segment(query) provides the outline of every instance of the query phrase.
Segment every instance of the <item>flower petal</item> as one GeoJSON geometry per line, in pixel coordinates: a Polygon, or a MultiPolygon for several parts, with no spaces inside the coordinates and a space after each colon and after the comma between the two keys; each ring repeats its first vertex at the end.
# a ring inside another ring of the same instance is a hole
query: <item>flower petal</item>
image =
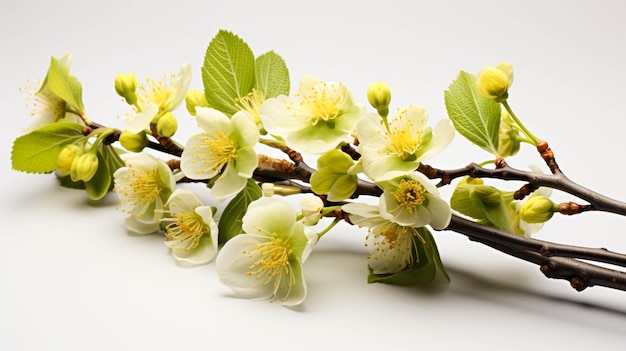
{"type": "Polygon", "coordinates": [[[132,117],[125,119],[125,129],[133,133],[139,133],[149,128],[149,126],[152,120],[157,114],[159,109],[156,103],[151,102],[144,106],[141,112],[132,117]]]}

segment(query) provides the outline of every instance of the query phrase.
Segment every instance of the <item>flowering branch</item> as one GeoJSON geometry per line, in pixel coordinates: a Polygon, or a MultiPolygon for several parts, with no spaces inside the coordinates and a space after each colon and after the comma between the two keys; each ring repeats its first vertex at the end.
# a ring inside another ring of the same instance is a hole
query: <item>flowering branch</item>
{"type": "Polygon", "coordinates": [[[140,85],[132,72],[115,76],[115,91],[132,110],[121,129],[108,127],[88,119],[82,101],[82,84],[69,73],[70,55],[52,59],[44,84],[32,92],[39,116],[26,134],[16,139],[12,151],[13,168],[27,173],[54,173],[65,187],[84,189],[91,200],[100,200],[113,189],[118,196],[128,230],[142,234],[161,233],[174,258],[194,265],[215,261],[219,280],[231,287],[235,296],[268,299],[290,307],[302,303],[308,293],[302,267],[319,240],[333,231],[340,220],[366,229],[368,281],[399,285],[446,284],[449,280],[430,229],[453,231],[512,256],[537,264],[547,277],[568,280],[576,290],[598,285],[626,291],[626,273],[599,264],[626,267],[626,255],[606,250],[565,245],[529,238],[557,213],[571,215],[589,211],[604,211],[626,216],[626,204],[597,193],[570,180],[561,171],[549,146],[524,126],[507,101],[513,78],[512,65],[505,62],[483,69],[477,76],[462,71],[443,94],[449,117],[429,126],[427,108],[413,103],[390,111],[391,91],[388,85],[378,81],[367,88],[367,100],[376,111],[371,113],[353,97],[343,82],[328,82],[304,75],[295,94],[290,94],[290,77],[284,60],[272,50],[256,57],[242,38],[221,30],[208,46],[202,70],[204,91],[190,90],[191,65],[185,63],[177,74],[140,85]],[[458,133],[495,157],[495,169],[472,163],[462,169],[442,170],[424,163],[441,153],[458,133]],[[547,175],[513,168],[504,161],[518,152],[522,143],[532,144],[552,173],[547,175]],[[184,101],[199,130],[182,145],[173,138],[178,128],[177,109],[184,101]],[[199,195],[177,184],[192,182],[205,184],[212,201],[226,202],[222,209],[204,204],[199,195]],[[505,191],[483,183],[486,178],[525,182],[516,192],[505,191]],[[554,188],[589,202],[554,204],[549,198],[554,188]],[[281,151],[286,159],[256,153],[259,144],[281,151]],[[449,201],[441,198],[438,187],[457,183],[449,201]],[[275,195],[300,195],[300,210],[275,195]],[[318,155],[315,167],[306,163],[304,155],[318,155]],[[146,148],[168,155],[168,161],[146,152],[146,148]],[[369,204],[365,196],[379,200],[369,204]],[[333,222],[316,226],[331,217],[333,222]]]}

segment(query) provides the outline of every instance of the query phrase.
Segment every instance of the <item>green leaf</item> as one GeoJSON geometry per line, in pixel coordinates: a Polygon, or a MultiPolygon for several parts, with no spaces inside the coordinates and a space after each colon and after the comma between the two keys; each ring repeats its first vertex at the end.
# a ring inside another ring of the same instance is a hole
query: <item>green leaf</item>
{"type": "Polygon", "coordinates": [[[43,126],[43,127],[17,138],[14,142],[11,157],[13,170],[21,171],[31,173],[47,173],[55,170],[57,162],[58,155],[65,145],[76,143],[82,138],[86,138],[82,133],[82,126],[75,123],[63,122],[59,122],[43,126]]]}
{"type": "Polygon", "coordinates": [[[207,49],[202,70],[202,74],[206,98],[210,106],[227,114],[232,115],[240,109],[235,104],[236,99],[246,96],[255,85],[255,62],[253,53],[247,44],[240,38],[231,32],[220,30],[210,43],[207,49]]]}
{"type": "Polygon", "coordinates": [[[445,99],[445,103],[449,117],[457,131],[471,142],[494,155],[498,155],[499,135],[499,131],[501,115],[501,108],[499,104],[492,100],[485,98],[478,93],[476,86],[476,77],[472,74],[461,71],[457,77],[450,85],[444,94],[445,99]]]}
{"type": "Polygon", "coordinates": [[[52,57],[51,62],[46,81],[51,91],[67,103],[71,108],[77,112],[82,112],[84,109],[82,99],[82,86],[76,77],[69,75],[69,68],[63,64],[56,58],[52,57]]]}
{"type": "Polygon", "coordinates": [[[222,214],[218,224],[219,235],[218,240],[220,244],[223,244],[235,236],[241,234],[242,230],[242,219],[246,212],[249,204],[262,196],[262,192],[260,188],[253,179],[248,179],[246,187],[229,202],[222,214]]]}
{"type": "Polygon", "coordinates": [[[259,91],[263,92],[265,98],[270,98],[282,95],[289,95],[290,88],[289,71],[283,59],[272,50],[257,57],[255,64],[256,88],[259,91]]]}
{"type": "Polygon", "coordinates": [[[86,185],[83,181],[79,181],[75,182],[71,180],[71,176],[70,175],[62,176],[57,175],[57,179],[59,180],[59,184],[64,187],[72,189],[78,189],[82,190],[86,189],[86,185]]]}
{"type": "Polygon", "coordinates": [[[413,254],[417,259],[413,266],[406,269],[400,272],[391,274],[374,274],[370,271],[368,278],[368,283],[381,283],[404,286],[421,285],[421,286],[428,285],[440,285],[449,283],[450,279],[440,258],[434,238],[427,228],[423,227],[421,228],[416,228],[420,235],[413,238],[413,254]]]}
{"type": "Polygon", "coordinates": [[[456,187],[451,197],[450,204],[451,208],[484,224],[511,232],[513,232],[513,225],[510,210],[510,205],[513,200],[513,193],[502,191],[494,187],[478,183],[471,183],[461,182],[456,187]]]}

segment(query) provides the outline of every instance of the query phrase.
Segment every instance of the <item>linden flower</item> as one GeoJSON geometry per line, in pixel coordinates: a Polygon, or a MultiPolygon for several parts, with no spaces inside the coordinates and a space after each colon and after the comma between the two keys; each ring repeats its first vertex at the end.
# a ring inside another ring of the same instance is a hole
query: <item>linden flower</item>
{"type": "Polygon", "coordinates": [[[140,133],[145,129],[149,128],[150,123],[157,119],[161,116],[176,109],[184,99],[190,84],[192,75],[189,63],[185,63],[182,67],[177,75],[172,75],[170,82],[166,82],[165,78],[157,81],[148,78],[146,85],[142,85],[138,88],[137,97],[137,103],[135,107],[137,114],[125,120],[125,128],[133,133],[140,133]]]}
{"type": "Polygon", "coordinates": [[[355,125],[365,113],[365,107],[355,104],[347,87],[342,82],[324,82],[310,76],[306,76],[301,80],[298,92],[291,98],[283,95],[266,100],[260,108],[260,117],[264,127],[268,133],[283,137],[288,145],[301,152],[316,154],[324,153],[334,148],[348,136],[352,133],[355,125]]]}
{"type": "Polygon", "coordinates": [[[379,184],[384,191],[379,200],[380,212],[382,217],[403,226],[418,227],[422,227],[426,225],[430,225],[435,229],[443,229],[448,226],[451,218],[451,210],[448,204],[439,197],[438,189],[430,181],[426,176],[418,172],[414,172],[405,176],[386,181],[379,184]]]}
{"type": "Polygon", "coordinates": [[[367,256],[368,264],[374,274],[390,274],[397,273],[413,265],[414,261],[413,249],[415,245],[415,240],[421,240],[419,233],[415,228],[407,226],[403,226],[381,217],[380,211],[378,206],[356,203],[351,203],[343,206],[342,209],[349,214],[350,221],[355,225],[368,227],[368,233],[365,246],[372,247],[371,251],[367,256]]]}
{"type": "Polygon", "coordinates": [[[239,111],[230,119],[220,111],[210,108],[196,107],[196,117],[198,125],[204,132],[196,135],[189,139],[181,157],[181,170],[188,178],[197,180],[210,179],[219,175],[211,190],[211,194],[220,201],[236,194],[244,188],[248,180],[252,175],[258,164],[254,147],[259,139],[259,132],[256,125],[246,111],[239,111]]]}
{"type": "Polygon", "coordinates": [[[358,151],[362,154],[364,172],[369,178],[375,181],[391,179],[413,171],[419,166],[420,162],[431,158],[447,147],[454,138],[454,129],[449,119],[445,119],[438,122],[433,132],[430,127],[425,127],[428,119],[428,114],[424,107],[411,104],[405,108],[396,111],[386,124],[382,118],[374,114],[368,114],[357,126],[357,133],[359,141],[358,151]]]}
{"type": "Polygon", "coordinates": [[[300,305],[306,297],[307,287],[301,267],[317,241],[317,235],[296,219],[297,212],[283,199],[264,197],[251,203],[246,214],[244,215],[242,228],[245,233],[236,236],[228,241],[221,250],[216,261],[216,270],[221,282],[229,286],[237,297],[255,299],[270,299],[286,306],[300,305]]]}
{"type": "MultiPolygon", "coordinates": [[[[68,107],[66,101],[61,98],[53,92],[47,84],[47,78],[43,84],[33,80],[31,86],[21,88],[20,91],[27,101],[27,105],[31,110],[31,115],[37,117],[29,126],[24,129],[27,133],[43,126],[49,124],[59,121],[73,122],[82,124],[82,119],[74,113],[68,111],[68,107]]],[[[58,59],[59,63],[64,66],[69,72],[69,67],[71,63],[72,54],[68,52],[58,59]]]]}
{"type": "Polygon", "coordinates": [[[159,220],[162,216],[162,209],[171,194],[176,182],[172,172],[165,162],[151,155],[144,153],[138,153],[126,159],[126,166],[118,169],[114,174],[114,189],[119,198],[123,212],[127,213],[126,225],[129,230],[139,233],[150,233],[159,229],[159,220]]]}
{"type": "Polygon", "coordinates": [[[165,217],[159,220],[163,223],[168,223],[165,227],[165,244],[172,249],[172,253],[177,260],[187,262],[193,264],[203,264],[209,262],[214,259],[217,253],[218,237],[218,228],[216,223],[213,218],[213,212],[210,206],[205,206],[195,193],[190,191],[181,189],[176,189],[169,199],[166,205],[167,210],[163,211],[165,217]]]}

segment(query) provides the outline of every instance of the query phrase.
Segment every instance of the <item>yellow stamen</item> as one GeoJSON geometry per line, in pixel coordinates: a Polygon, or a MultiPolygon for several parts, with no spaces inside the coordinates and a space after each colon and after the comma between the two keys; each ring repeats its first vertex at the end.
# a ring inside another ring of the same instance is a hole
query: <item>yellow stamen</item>
{"type": "Polygon", "coordinates": [[[207,171],[212,170],[221,169],[224,165],[238,157],[238,143],[223,132],[213,132],[208,138],[207,135],[200,136],[205,147],[200,147],[204,152],[202,153],[198,152],[193,155],[195,159],[201,159],[206,164],[211,166],[207,171]]]}
{"type": "Polygon", "coordinates": [[[200,240],[205,232],[209,231],[209,228],[198,214],[194,212],[189,212],[180,214],[173,218],[162,219],[165,221],[173,221],[166,226],[165,236],[167,241],[177,241],[180,243],[172,248],[175,252],[181,249],[186,252],[194,249],[197,247],[200,240]]]}
{"type": "Polygon", "coordinates": [[[260,108],[265,99],[263,92],[253,89],[254,90],[246,95],[246,96],[239,99],[235,99],[235,103],[236,103],[238,107],[247,112],[253,117],[255,124],[261,124],[260,113],[260,108]]]}
{"type": "Polygon", "coordinates": [[[424,126],[414,126],[414,122],[408,118],[406,109],[404,109],[399,111],[399,115],[391,121],[388,132],[389,144],[389,150],[397,156],[405,160],[415,154],[422,144],[422,137],[424,126]]]}
{"type": "Polygon", "coordinates": [[[127,174],[123,177],[125,181],[117,183],[121,187],[116,187],[115,191],[119,193],[127,200],[125,208],[128,213],[132,209],[138,209],[136,215],[144,215],[148,209],[155,201],[164,188],[160,185],[158,171],[154,169],[137,168],[129,164],[127,174]]]}
{"type": "Polygon", "coordinates": [[[167,108],[166,104],[172,92],[172,86],[176,76],[171,73],[169,81],[166,80],[166,76],[164,74],[163,78],[157,81],[151,78],[147,79],[145,84],[139,85],[137,93],[137,104],[139,108],[142,108],[150,102],[154,102],[159,106],[159,110],[163,111],[167,108]]]}
{"type": "Polygon", "coordinates": [[[394,197],[398,203],[406,209],[409,213],[413,213],[416,208],[422,204],[425,198],[424,196],[425,190],[423,186],[414,180],[408,180],[402,179],[397,189],[394,193],[394,197]]]}
{"type": "MultiPolygon", "coordinates": [[[[249,254],[257,254],[261,257],[255,263],[250,266],[247,275],[256,275],[255,279],[259,280],[261,285],[265,285],[272,282],[275,290],[281,287],[281,281],[284,274],[290,274],[289,259],[293,252],[290,246],[290,242],[289,238],[285,239],[281,238],[276,233],[272,233],[268,241],[256,244],[249,254]]],[[[292,280],[289,286],[296,284],[292,280]]]]}
{"type": "Polygon", "coordinates": [[[320,83],[309,88],[305,95],[295,94],[296,99],[300,100],[300,107],[308,111],[308,112],[312,117],[311,124],[315,125],[321,121],[328,122],[338,117],[341,113],[341,95],[338,91],[341,87],[343,83],[332,83],[320,82],[320,83]]]}

